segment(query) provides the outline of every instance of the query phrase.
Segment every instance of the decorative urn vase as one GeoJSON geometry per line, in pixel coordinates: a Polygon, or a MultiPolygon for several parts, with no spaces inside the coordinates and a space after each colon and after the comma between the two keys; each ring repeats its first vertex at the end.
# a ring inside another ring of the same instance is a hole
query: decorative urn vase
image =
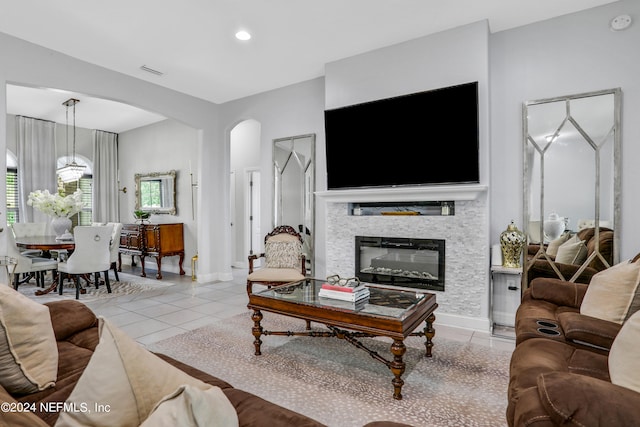
{"type": "Polygon", "coordinates": [[[512,220],[505,231],[500,234],[500,243],[503,257],[503,261],[502,265],[505,267],[514,268],[520,268],[521,266],[520,261],[522,250],[526,240],[525,234],[517,228],[513,220],[512,220]]]}
{"type": "Polygon", "coordinates": [[[549,241],[554,240],[561,236],[564,231],[566,226],[565,219],[554,212],[551,212],[547,220],[545,220],[543,228],[545,236],[549,241]]]}
{"type": "Polygon", "coordinates": [[[51,224],[53,230],[57,238],[62,238],[65,234],[69,234],[72,227],[72,222],[70,218],[66,217],[53,217],[51,224]]]}

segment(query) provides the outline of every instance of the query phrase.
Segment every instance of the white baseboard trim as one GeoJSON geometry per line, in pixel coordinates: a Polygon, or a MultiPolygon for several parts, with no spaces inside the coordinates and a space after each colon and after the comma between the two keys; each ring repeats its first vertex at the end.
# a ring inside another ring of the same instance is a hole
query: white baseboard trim
{"type": "Polygon", "coordinates": [[[237,261],[232,263],[232,268],[245,269],[249,268],[248,267],[247,262],[239,261],[237,261]]]}
{"type": "Polygon", "coordinates": [[[229,281],[233,280],[233,274],[230,272],[226,273],[219,273],[219,280],[222,281],[229,281]]]}
{"type": "Polygon", "coordinates": [[[217,273],[203,274],[199,274],[195,277],[198,283],[204,283],[218,281],[229,281],[233,280],[233,276],[231,272],[227,273],[217,273]]]}
{"type": "Polygon", "coordinates": [[[463,316],[453,314],[443,313],[436,310],[435,312],[436,320],[435,324],[438,325],[449,326],[483,332],[489,332],[491,331],[489,318],[479,318],[463,316]]]}

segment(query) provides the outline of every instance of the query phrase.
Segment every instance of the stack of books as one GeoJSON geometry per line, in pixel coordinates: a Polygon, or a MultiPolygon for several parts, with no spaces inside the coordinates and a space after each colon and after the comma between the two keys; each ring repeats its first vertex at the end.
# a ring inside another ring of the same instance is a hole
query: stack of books
{"type": "Polygon", "coordinates": [[[336,299],[344,301],[356,302],[369,297],[370,293],[369,289],[363,284],[359,282],[349,282],[347,285],[343,285],[324,283],[322,285],[318,295],[321,297],[336,299]]]}

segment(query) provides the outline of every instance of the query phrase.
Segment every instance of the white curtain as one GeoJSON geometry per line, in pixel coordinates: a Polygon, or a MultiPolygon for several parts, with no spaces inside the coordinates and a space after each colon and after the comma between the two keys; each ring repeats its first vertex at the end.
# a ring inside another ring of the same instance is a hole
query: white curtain
{"type": "Polygon", "coordinates": [[[54,194],[57,190],[55,136],[56,123],[52,122],[20,116],[16,116],[16,138],[18,165],[18,181],[20,222],[49,222],[52,218],[27,205],[29,193],[36,190],[47,190],[54,194]]]}
{"type": "Polygon", "coordinates": [[[93,176],[93,222],[119,222],[118,185],[118,134],[97,130],[93,130],[93,155],[94,159],[93,176]]]}

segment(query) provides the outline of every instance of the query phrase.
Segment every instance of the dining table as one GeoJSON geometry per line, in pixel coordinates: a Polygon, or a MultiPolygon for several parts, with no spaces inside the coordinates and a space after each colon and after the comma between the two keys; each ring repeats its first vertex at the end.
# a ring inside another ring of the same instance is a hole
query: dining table
{"type": "MultiPolygon", "coordinates": [[[[43,258],[52,258],[52,251],[66,251],[67,253],[71,252],[76,248],[73,239],[67,240],[60,239],[53,235],[46,235],[44,236],[36,236],[16,237],[15,240],[16,246],[21,249],[41,250],[43,258]]],[[[57,289],[57,281],[54,276],[52,284],[47,288],[35,292],[36,296],[45,295],[57,289]]]]}

